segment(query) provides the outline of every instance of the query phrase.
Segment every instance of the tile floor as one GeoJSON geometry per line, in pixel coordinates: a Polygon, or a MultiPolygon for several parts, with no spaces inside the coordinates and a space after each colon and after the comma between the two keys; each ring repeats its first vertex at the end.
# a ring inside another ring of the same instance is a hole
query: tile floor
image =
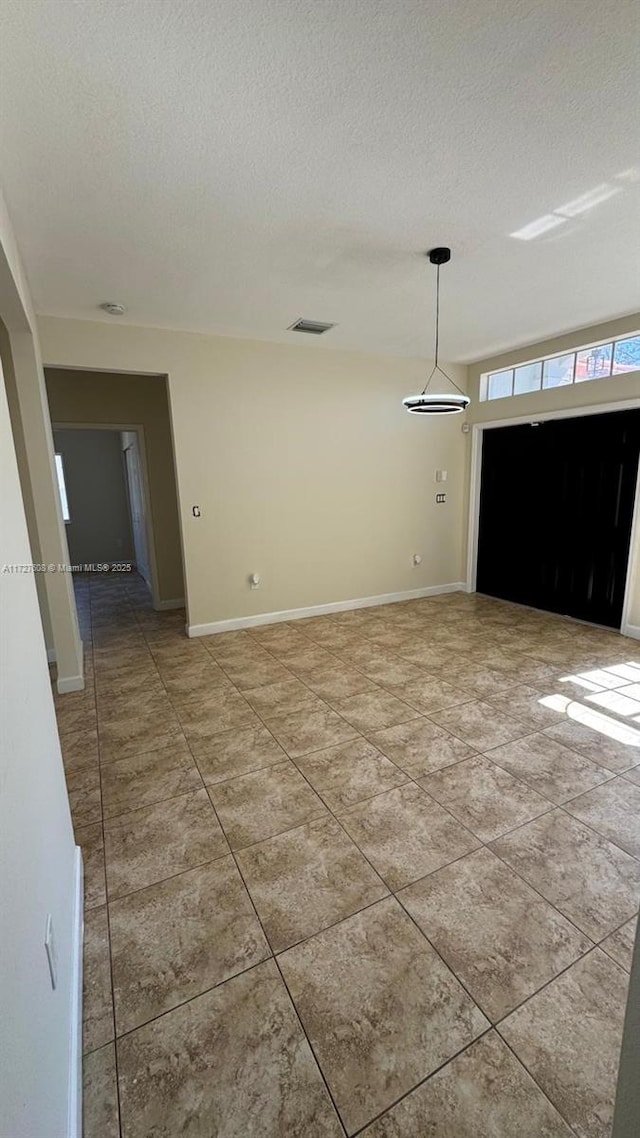
{"type": "Polygon", "coordinates": [[[183,612],[155,613],[138,577],[78,578],[76,587],[87,654],[87,691],[55,697],[74,826],[85,860],[85,1138],[403,1138],[608,1138],[624,1009],[640,891],[640,645],[619,635],[477,596],[454,594],[192,640],[185,638],[183,612]]]}

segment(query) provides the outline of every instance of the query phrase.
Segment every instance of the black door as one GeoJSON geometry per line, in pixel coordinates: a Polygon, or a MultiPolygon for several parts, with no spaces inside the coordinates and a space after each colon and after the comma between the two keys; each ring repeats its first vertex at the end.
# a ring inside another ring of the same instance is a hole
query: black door
{"type": "Polygon", "coordinates": [[[640,411],[635,410],[484,430],[483,439],[477,586],[479,592],[615,628],[621,625],[640,444],[640,411]]]}

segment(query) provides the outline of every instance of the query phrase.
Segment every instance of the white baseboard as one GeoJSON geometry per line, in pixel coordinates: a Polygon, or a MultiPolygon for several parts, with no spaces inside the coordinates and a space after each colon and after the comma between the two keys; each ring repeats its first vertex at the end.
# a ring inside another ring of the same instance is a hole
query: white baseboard
{"type": "Polygon", "coordinates": [[[627,637],[640,640],[640,626],[630,625],[632,624],[625,624],[621,629],[621,634],[627,637]]]}
{"type": "Polygon", "coordinates": [[[170,599],[169,600],[159,601],[154,604],[154,609],[157,611],[167,611],[184,608],[185,606],[185,598],[170,599]]]}
{"type": "Polygon", "coordinates": [[[82,1013],[83,977],[84,891],[83,861],[81,848],[76,845],[74,865],[74,916],[72,950],[69,1068],[68,1103],[68,1138],[82,1138],[82,1013]]]}
{"type": "Polygon", "coordinates": [[[432,586],[419,589],[336,602],[277,612],[265,613],[202,624],[185,626],[188,637],[198,637],[287,621],[381,605],[465,590],[465,582],[456,582],[436,586],[432,586]]]}
{"type": "Polygon", "coordinates": [[[77,676],[59,677],[56,682],[57,691],[60,694],[84,690],[85,686],[85,680],[84,675],[75,675],[77,676]]]}

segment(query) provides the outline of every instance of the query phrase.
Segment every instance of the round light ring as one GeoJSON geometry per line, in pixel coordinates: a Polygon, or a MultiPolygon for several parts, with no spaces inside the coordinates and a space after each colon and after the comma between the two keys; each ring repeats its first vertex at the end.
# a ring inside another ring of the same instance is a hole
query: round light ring
{"type": "Polygon", "coordinates": [[[461,413],[466,410],[470,402],[470,398],[462,394],[446,394],[431,393],[405,397],[402,404],[410,413],[435,415],[461,413]]]}

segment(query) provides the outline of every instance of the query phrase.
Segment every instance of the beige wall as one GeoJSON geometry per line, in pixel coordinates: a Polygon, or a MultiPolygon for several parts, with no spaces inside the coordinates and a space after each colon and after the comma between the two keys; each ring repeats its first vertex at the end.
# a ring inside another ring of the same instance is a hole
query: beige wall
{"type": "MultiPolygon", "coordinates": [[[[640,371],[503,399],[479,402],[479,388],[481,375],[546,356],[560,353],[640,331],[640,312],[614,321],[588,327],[477,362],[469,366],[469,392],[473,398],[468,414],[472,423],[477,424],[529,416],[533,417],[552,412],[570,411],[631,400],[640,401],[640,371]]],[[[627,620],[640,636],[640,525],[636,532],[630,560],[630,607],[627,620]]]]}
{"type": "MultiPolygon", "coordinates": [[[[384,358],[297,344],[288,346],[119,325],[40,318],[45,361],[50,366],[168,373],[189,603],[189,624],[195,626],[240,617],[442,585],[461,580],[466,437],[461,432],[461,417],[431,421],[408,415],[401,405],[403,395],[422,388],[429,367],[423,360],[384,358]],[[252,592],[247,581],[252,571],[262,574],[263,586],[252,592]],[[435,486],[435,469],[448,470],[447,484],[435,486]],[[446,490],[448,501],[444,506],[435,504],[435,491],[446,490]],[[424,557],[420,568],[411,568],[412,554],[424,557]],[[201,518],[191,516],[194,504],[201,508],[201,518]]],[[[465,368],[451,368],[455,378],[464,386],[465,368]]],[[[55,403],[56,419],[71,410],[67,399],[65,412],[55,403]]]]}
{"type": "MultiPolygon", "coordinates": [[[[164,375],[132,375],[101,372],[61,370],[47,367],[45,371],[51,418],[54,424],[102,424],[143,427],[149,479],[149,504],[153,530],[158,582],[158,598],[161,603],[178,602],[184,595],[180,534],[169,408],[164,375]]],[[[117,333],[116,329],[107,328],[107,332],[117,333]]]]}

